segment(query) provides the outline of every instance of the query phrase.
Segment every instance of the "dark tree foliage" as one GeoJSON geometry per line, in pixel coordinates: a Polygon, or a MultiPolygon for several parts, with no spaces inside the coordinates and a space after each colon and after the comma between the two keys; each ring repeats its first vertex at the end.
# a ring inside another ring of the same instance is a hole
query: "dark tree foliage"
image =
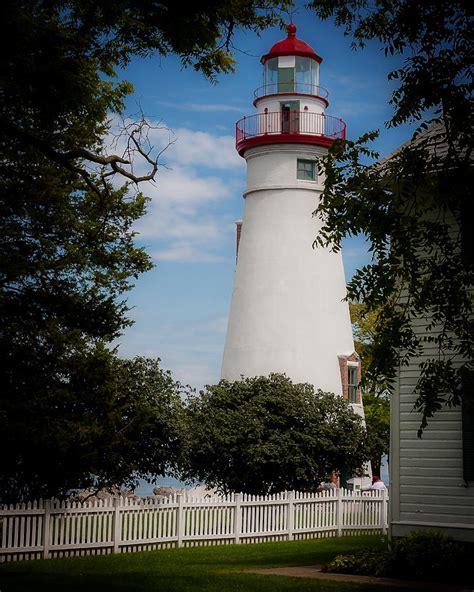
{"type": "Polygon", "coordinates": [[[61,374],[56,374],[49,366],[43,367],[43,359],[37,359],[37,368],[32,368],[36,384],[23,383],[15,398],[3,401],[2,415],[8,419],[2,426],[1,440],[2,452],[2,470],[0,476],[0,503],[15,502],[54,496],[63,497],[75,489],[105,489],[115,487],[135,488],[140,477],[152,480],[168,471],[175,463],[182,446],[182,387],[172,379],[170,373],[160,369],[159,360],[140,358],[119,361],[108,349],[99,346],[87,352],[72,352],[66,363],[61,361],[61,374]],[[40,379],[42,370],[44,379],[40,379]]]}
{"type": "MultiPolygon", "coordinates": [[[[72,178],[80,180],[98,193],[107,193],[107,179],[120,174],[134,181],[154,178],[158,169],[158,162],[146,145],[142,125],[127,131],[132,148],[149,166],[148,174],[138,177],[133,173],[133,160],[129,151],[121,155],[107,153],[102,141],[106,120],[103,112],[121,112],[123,97],[133,89],[127,82],[114,82],[115,68],[126,65],[132,56],[165,56],[172,53],[179,56],[183,65],[193,67],[212,80],[221,72],[233,72],[235,63],[232,39],[236,28],[246,28],[258,34],[263,28],[280,21],[276,11],[287,7],[287,0],[238,0],[231,2],[209,1],[188,5],[185,9],[178,3],[167,0],[158,3],[151,0],[102,2],[87,0],[20,0],[11,4],[2,19],[3,41],[1,57],[2,73],[0,146],[7,148],[14,143],[12,155],[28,150],[73,173],[72,178]],[[92,176],[90,166],[101,167],[99,176],[92,176]]],[[[35,172],[31,165],[19,178],[25,180],[35,172]]]]}
{"type": "MultiPolygon", "coordinates": [[[[117,381],[126,366],[108,349],[129,323],[125,294],[137,276],[152,267],[148,255],[134,244],[133,223],[145,213],[146,198],[135,190],[140,180],[154,179],[160,163],[146,143],[147,122],[140,121],[124,130],[126,150],[121,154],[110,153],[104,139],[110,129],[110,118],[118,118],[123,112],[125,97],[133,90],[130,84],[116,79],[114,69],[126,64],[130,57],[177,54],[185,65],[191,65],[209,77],[233,70],[232,33],[239,26],[258,32],[276,19],[274,9],[285,3],[269,1],[203,2],[185,8],[174,2],[131,1],[101,2],[86,0],[20,0],[10,3],[2,15],[0,114],[1,175],[0,180],[0,342],[1,374],[0,405],[1,489],[10,500],[41,495],[61,495],[70,488],[94,484],[125,483],[132,471],[145,472],[148,458],[150,471],[161,471],[166,463],[150,454],[151,440],[136,428],[128,430],[124,416],[135,426],[145,401],[138,394],[125,413],[117,381]],[[143,159],[150,169],[143,177],[134,176],[133,156],[143,159]],[[130,451],[136,452],[136,467],[131,461],[130,451]]],[[[150,421],[168,410],[158,395],[147,403],[150,421]]],[[[153,428],[153,438],[159,451],[165,447],[171,453],[167,432],[153,428]]],[[[144,389],[152,374],[144,372],[144,389]]]]}
{"type": "Polygon", "coordinates": [[[349,299],[366,304],[369,311],[377,311],[376,333],[371,348],[371,376],[392,380],[398,365],[408,363],[428,351],[420,360],[416,407],[421,413],[420,437],[430,417],[444,405],[458,405],[462,397],[462,385],[473,369],[472,287],[473,283],[472,118],[472,33],[468,2],[442,0],[422,2],[403,1],[347,2],[315,0],[310,5],[323,19],[332,16],[361,47],[368,40],[379,41],[387,54],[403,56],[403,66],[389,73],[389,78],[399,83],[391,98],[395,113],[387,125],[392,127],[407,122],[419,122],[419,127],[412,140],[375,167],[378,155],[366,146],[378,132],[369,132],[357,141],[336,142],[324,164],[327,181],[317,212],[326,223],[316,243],[339,249],[343,237],[364,232],[371,242],[372,263],[357,271],[348,287],[349,299]],[[416,330],[416,323],[429,318],[426,332],[416,330]]]}
{"type": "Polygon", "coordinates": [[[272,374],[268,377],[255,377],[233,382],[223,380],[190,399],[186,412],[188,441],[184,458],[181,462],[182,474],[185,478],[199,480],[223,492],[243,492],[253,494],[267,494],[288,490],[313,490],[334,471],[352,474],[361,470],[369,455],[365,432],[361,420],[341,397],[320,391],[314,392],[313,386],[308,384],[294,384],[284,375],[272,374]]]}

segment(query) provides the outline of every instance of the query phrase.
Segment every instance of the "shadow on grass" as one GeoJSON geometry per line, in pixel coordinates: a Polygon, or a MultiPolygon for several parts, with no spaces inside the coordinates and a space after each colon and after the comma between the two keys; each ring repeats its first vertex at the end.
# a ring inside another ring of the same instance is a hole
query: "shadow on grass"
{"type": "MultiPolygon", "coordinates": [[[[327,582],[309,579],[236,573],[229,574],[221,573],[208,573],[206,577],[202,575],[158,576],[140,572],[127,574],[118,578],[116,574],[87,575],[71,574],[72,575],[43,572],[39,579],[36,573],[34,579],[23,574],[0,579],[2,592],[126,592],[268,592],[373,592],[373,585],[361,585],[349,583],[327,582]]],[[[388,590],[396,592],[396,588],[377,587],[377,590],[388,590]]]]}
{"type": "Polygon", "coordinates": [[[373,587],[365,585],[345,584],[287,577],[250,574],[239,571],[255,567],[275,567],[320,564],[328,561],[338,554],[362,548],[381,548],[382,537],[362,537],[327,539],[231,546],[199,547],[114,555],[18,562],[0,565],[0,592],[135,592],[232,592],[329,591],[373,591],[373,587]]]}

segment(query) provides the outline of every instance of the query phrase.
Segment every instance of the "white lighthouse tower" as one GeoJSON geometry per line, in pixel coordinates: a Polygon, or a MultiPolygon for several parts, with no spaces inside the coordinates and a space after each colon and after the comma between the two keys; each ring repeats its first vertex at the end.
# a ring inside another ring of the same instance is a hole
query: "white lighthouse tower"
{"type": "Polygon", "coordinates": [[[323,248],[313,249],[312,244],[321,226],[321,221],[312,216],[323,188],[323,180],[318,174],[317,162],[336,138],[345,138],[345,125],[343,120],[325,115],[329,93],[319,85],[320,58],[310,46],[296,37],[296,26],[290,23],[287,38],[275,44],[261,60],[264,68],[264,85],[255,91],[256,114],[241,119],[236,126],[236,148],[247,163],[247,187],[244,194],[245,205],[238,250],[238,257],[222,367],[222,377],[230,380],[265,375],[274,372],[285,373],[295,382],[308,382],[321,389],[343,396],[362,414],[362,408],[359,389],[360,365],[354,346],[346,294],[342,255],[323,248]]]}

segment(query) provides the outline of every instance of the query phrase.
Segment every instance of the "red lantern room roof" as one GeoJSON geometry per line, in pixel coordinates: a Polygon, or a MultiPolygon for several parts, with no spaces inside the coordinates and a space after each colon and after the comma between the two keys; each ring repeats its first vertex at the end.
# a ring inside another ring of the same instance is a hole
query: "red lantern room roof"
{"type": "Polygon", "coordinates": [[[296,56],[308,57],[315,60],[319,63],[322,63],[322,58],[316,54],[311,46],[296,37],[296,27],[292,22],[287,27],[288,37],[278,42],[273,46],[268,54],[264,55],[261,59],[263,65],[268,59],[279,56],[297,55],[296,56]]]}

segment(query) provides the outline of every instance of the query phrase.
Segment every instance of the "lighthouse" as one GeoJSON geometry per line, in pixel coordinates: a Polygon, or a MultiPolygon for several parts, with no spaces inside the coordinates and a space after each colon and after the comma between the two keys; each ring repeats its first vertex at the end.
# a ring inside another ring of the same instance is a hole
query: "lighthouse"
{"type": "Polygon", "coordinates": [[[236,149],[247,162],[247,186],[245,191],[243,220],[238,225],[238,255],[221,374],[223,378],[233,381],[241,378],[267,375],[273,372],[284,373],[294,382],[307,382],[320,389],[342,396],[351,403],[355,411],[363,415],[360,391],[360,361],[355,351],[346,293],[342,255],[327,248],[312,248],[322,224],[313,214],[323,189],[324,179],[318,171],[318,159],[326,154],[329,146],[338,138],[345,138],[345,123],[339,118],[326,115],[324,110],[329,106],[328,93],[319,83],[321,59],[312,47],[297,37],[295,24],[291,23],[287,29],[287,37],[273,46],[261,59],[263,67],[263,85],[254,92],[255,114],[244,117],[236,123],[236,149]]]}

